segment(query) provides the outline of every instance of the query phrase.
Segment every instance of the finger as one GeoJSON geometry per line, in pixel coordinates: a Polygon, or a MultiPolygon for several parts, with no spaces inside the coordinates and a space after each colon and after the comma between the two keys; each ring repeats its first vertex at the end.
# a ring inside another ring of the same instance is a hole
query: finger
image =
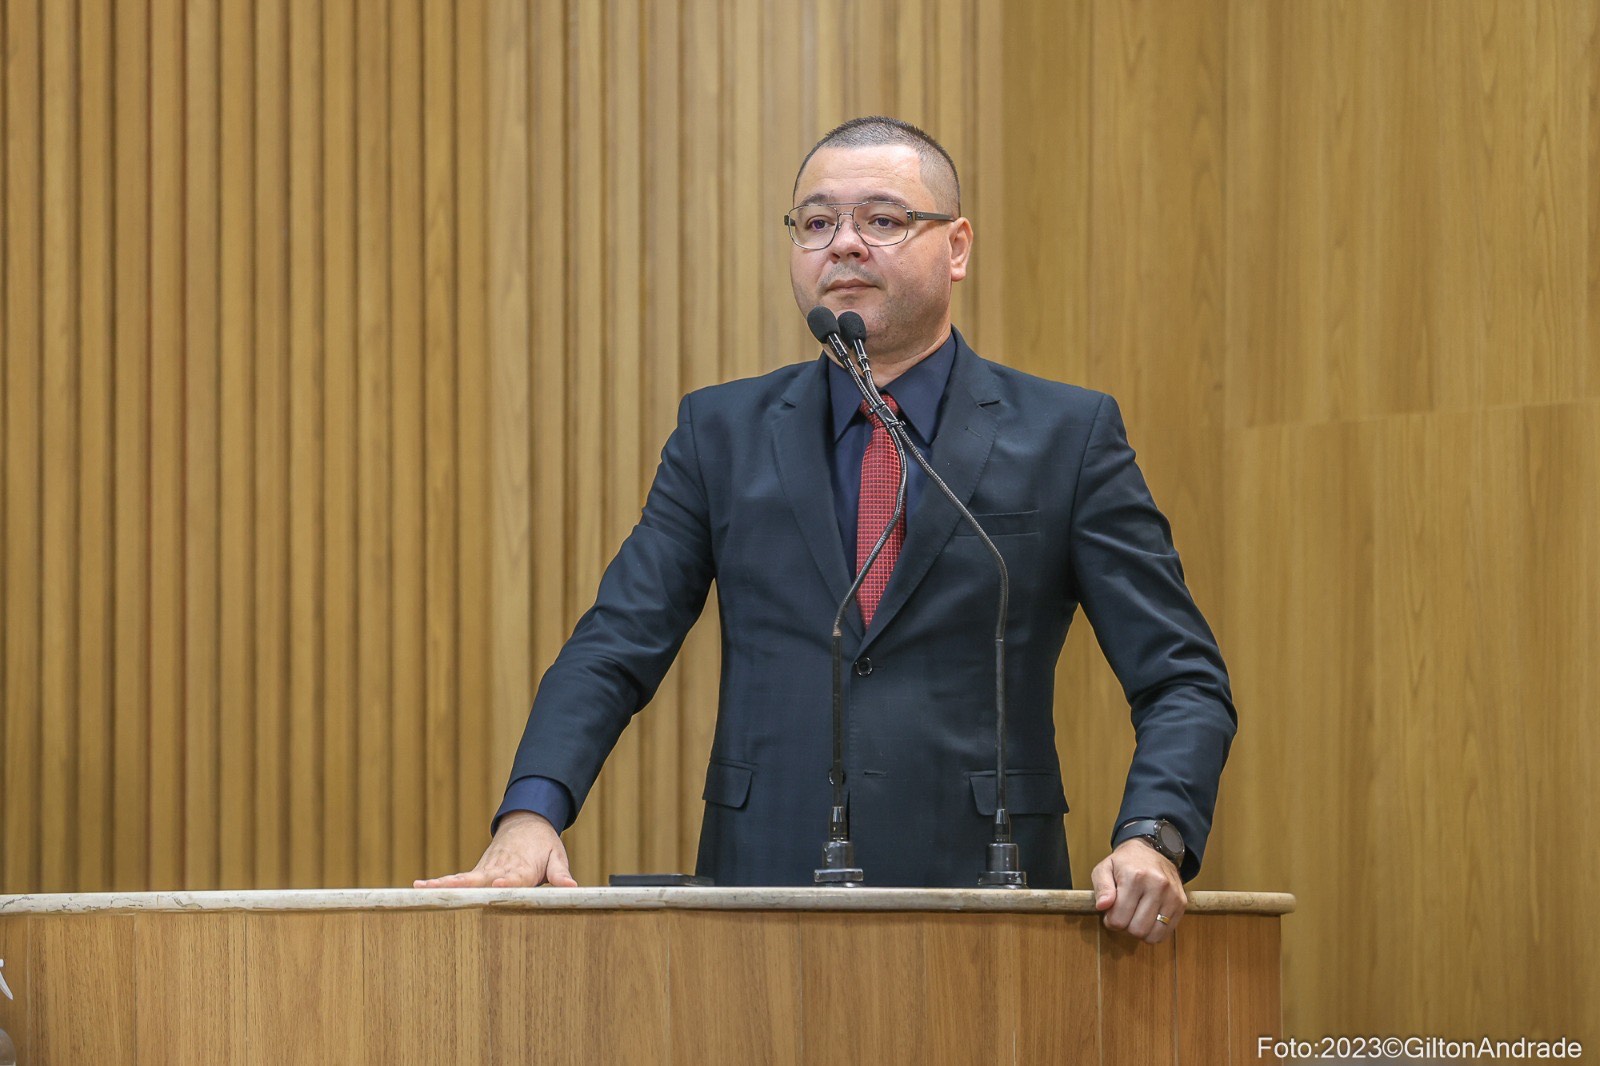
{"type": "Polygon", "coordinates": [[[1136,868],[1125,866],[1114,871],[1114,905],[1105,913],[1105,923],[1108,928],[1121,931],[1129,929],[1145,893],[1146,887],[1136,868]]]}
{"type": "Polygon", "coordinates": [[[1141,891],[1138,904],[1127,927],[1127,933],[1147,941],[1154,930],[1164,928],[1155,920],[1158,913],[1165,913],[1162,909],[1164,894],[1158,886],[1147,886],[1141,891]]]}
{"type": "MultiPolygon", "coordinates": [[[[1186,907],[1186,897],[1179,882],[1174,879],[1164,879],[1161,883],[1151,885],[1147,893],[1147,898],[1152,901],[1152,912],[1149,932],[1141,934],[1146,943],[1159,944],[1171,937],[1186,907]]],[[[1137,918],[1135,923],[1130,925],[1130,932],[1134,932],[1134,927],[1137,923],[1137,918]]]]}
{"type": "Polygon", "coordinates": [[[475,870],[448,875],[437,878],[414,881],[414,888],[450,888],[481,887],[488,884],[487,876],[475,870]]]}
{"type": "MultiPolygon", "coordinates": [[[[1157,932],[1165,930],[1164,940],[1178,931],[1178,921],[1189,908],[1189,897],[1180,886],[1171,892],[1166,893],[1166,906],[1161,910],[1166,917],[1166,924],[1157,928],[1157,932]]],[[[1152,941],[1153,944],[1161,941],[1152,941]]]]}
{"type": "Polygon", "coordinates": [[[531,872],[525,869],[500,871],[490,882],[490,887],[497,888],[536,887],[539,881],[531,872]]]}
{"type": "Polygon", "coordinates": [[[1103,911],[1113,906],[1117,897],[1117,888],[1109,859],[1095,866],[1091,874],[1091,878],[1095,894],[1095,906],[1098,911],[1103,911]]]}
{"type": "Polygon", "coordinates": [[[563,848],[559,847],[553,849],[549,857],[546,872],[546,880],[552,887],[577,887],[578,884],[571,874],[569,864],[563,848]]]}

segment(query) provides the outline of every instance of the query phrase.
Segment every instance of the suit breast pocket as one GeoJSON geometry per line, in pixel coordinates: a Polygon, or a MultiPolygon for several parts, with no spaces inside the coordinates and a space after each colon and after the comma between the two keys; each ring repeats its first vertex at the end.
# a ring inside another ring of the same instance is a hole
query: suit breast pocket
{"type": "MultiPolygon", "coordinates": [[[[977,514],[973,516],[991,538],[1032,533],[1038,532],[1039,526],[1039,512],[1035,510],[1017,512],[977,514]]],[[[976,536],[975,532],[965,520],[960,520],[955,530],[956,536],[976,536]]]]}

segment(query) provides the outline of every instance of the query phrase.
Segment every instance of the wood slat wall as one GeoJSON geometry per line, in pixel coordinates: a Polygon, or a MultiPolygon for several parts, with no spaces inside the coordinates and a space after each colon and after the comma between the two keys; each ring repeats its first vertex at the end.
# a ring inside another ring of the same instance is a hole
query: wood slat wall
{"type": "MultiPolygon", "coordinates": [[[[1600,1037],[1600,925],[1584,905],[1592,806],[1600,605],[1594,492],[1600,461],[1600,32],[1589,0],[1038,2],[809,0],[802,3],[462,0],[6,0],[0,23],[0,345],[0,626],[0,890],[386,884],[470,864],[480,850],[533,689],[634,518],[683,391],[806,357],[812,348],[789,294],[780,217],[800,154],[835,120],[882,110],[926,124],[958,157],[978,248],[955,317],[980,351],[1025,369],[1115,392],[1233,671],[1242,722],[1202,885],[1294,890],[1303,909],[1285,924],[1287,1032],[1411,1029],[1600,1037]]],[[[569,841],[579,879],[691,864],[717,684],[714,599],[653,706],[626,734],[569,841]]],[[[1081,626],[1061,666],[1058,714],[1079,877],[1102,855],[1131,746],[1123,695],[1081,626]]]]}
{"type": "Polygon", "coordinates": [[[5,5],[4,306],[4,887],[9,890],[183,885],[391,883],[415,871],[456,864],[478,848],[505,757],[491,747],[489,579],[487,157],[486,10],[472,0],[352,4],[84,0],[5,5]]]}
{"type": "MultiPolygon", "coordinates": [[[[1217,631],[1232,672],[1241,721],[1201,882],[1295,892],[1301,906],[1285,924],[1285,1033],[1424,1033],[1600,1039],[1600,925],[1586,901],[1595,866],[1579,843],[1594,833],[1600,629],[1600,504],[1600,192],[1600,9],[1586,0],[1228,3],[1031,5],[1006,8],[1004,332],[975,338],[1025,368],[1117,394],[1155,496],[1172,519],[1191,585],[1217,631]]],[[[1070,840],[1079,870],[1102,856],[1131,749],[1120,690],[1086,630],[1076,630],[1063,661],[1056,708],[1071,797],[1070,840]]]]}
{"type": "MultiPolygon", "coordinates": [[[[794,167],[819,130],[859,110],[902,111],[931,125],[968,157],[996,144],[998,34],[972,0],[932,0],[899,8],[840,2],[760,7],[730,2],[524,4],[507,0],[12,2],[5,4],[4,147],[4,838],[0,888],[9,890],[397,883],[474,861],[538,677],[591,597],[601,569],[632,524],[683,391],[808,356],[812,345],[788,295],[781,216],[794,167]]],[[[717,683],[713,618],[638,727],[628,733],[572,840],[579,876],[691,863],[717,683]]],[[[968,176],[969,202],[984,203],[982,170],[968,176]]]]}

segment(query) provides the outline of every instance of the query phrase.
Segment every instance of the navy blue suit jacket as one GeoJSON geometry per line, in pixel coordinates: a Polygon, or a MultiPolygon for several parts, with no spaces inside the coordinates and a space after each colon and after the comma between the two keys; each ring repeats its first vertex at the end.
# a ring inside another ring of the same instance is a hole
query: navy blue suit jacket
{"type": "MultiPolygon", "coordinates": [[[[649,702],[717,581],[722,637],[720,700],[708,773],[697,871],[723,884],[808,884],[819,861],[830,805],[830,622],[850,583],[830,488],[826,364],[821,359],[686,395],[639,521],[602,577],[597,596],[539,686],[510,780],[540,775],[563,784],[579,808],[629,718],[649,702]]],[[[1178,826],[1189,848],[1184,878],[1199,868],[1236,719],[1226,671],[1212,634],[1188,593],[1167,522],[1152,501],[1111,396],[1031,376],[979,358],[956,333],[957,349],[930,460],[1004,553],[1012,578],[1008,636],[1008,801],[1024,866],[1035,887],[1071,887],[1063,818],[1068,808],[1056,752],[1052,712],[1055,668],[1069,625],[1081,605],[1127,694],[1137,741],[1119,819],[1166,816],[1178,826]]],[[[910,516],[903,551],[870,628],[849,611],[845,639],[846,756],[853,835],[869,885],[971,886],[982,867],[995,807],[993,633],[997,596],[994,563],[941,493],[929,487],[910,516]]]]}

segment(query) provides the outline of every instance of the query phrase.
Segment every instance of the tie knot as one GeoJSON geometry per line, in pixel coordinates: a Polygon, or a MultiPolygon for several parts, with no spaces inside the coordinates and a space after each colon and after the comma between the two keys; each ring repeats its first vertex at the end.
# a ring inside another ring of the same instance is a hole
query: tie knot
{"type": "MultiPolygon", "coordinates": [[[[863,400],[860,405],[859,410],[874,424],[880,424],[881,420],[875,415],[867,401],[863,400]]],[[[896,416],[901,412],[896,401],[891,395],[882,394],[886,405],[896,416]]]]}

